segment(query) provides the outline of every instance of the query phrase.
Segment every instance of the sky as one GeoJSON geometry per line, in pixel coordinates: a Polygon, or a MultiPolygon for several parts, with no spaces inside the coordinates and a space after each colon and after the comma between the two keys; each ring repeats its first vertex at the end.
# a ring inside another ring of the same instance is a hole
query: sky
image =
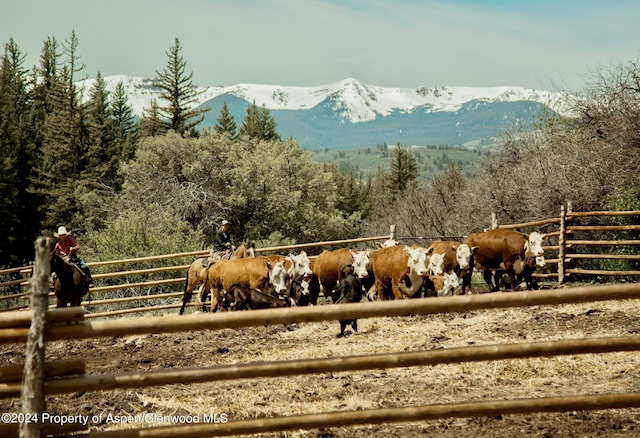
{"type": "Polygon", "coordinates": [[[181,0],[26,0],[5,2],[0,13],[0,41],[5,45],[12,37],[25,56],[25,67],[30,70],[37,62],[46,37],[55,37],[61,46],[75,32],[81,61],[86,67],[81,74],[87,77],[121,75],[153,77],[166,66],[168,51],[178,37],[188,72],[193,72],[193,83],[199,86],[227,86],[245,83],[293,86],[319,86],[352,77],[368,85],[404,88],[447,86],[493,87],[513,86],[554,91],[580,91],[592,84],[596,69],[606,69],[640,59],[640,2],[635,0],[343,0],[181,0]]]}

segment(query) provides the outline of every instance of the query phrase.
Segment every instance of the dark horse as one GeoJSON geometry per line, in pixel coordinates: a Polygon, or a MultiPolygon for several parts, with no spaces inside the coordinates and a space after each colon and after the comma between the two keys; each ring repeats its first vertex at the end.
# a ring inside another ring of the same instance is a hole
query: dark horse
{"type": "Polygon", "coordinates": [[[85,278],[85,274],[81,271],[79,267],[67,262],[58,254],[52,253],[51,258],[51,272],[56,274],[54,285],[55,294],[57,298],[57,307],[77,306],[81,306],[82,297],[88,293],[89,289],[89,285],[85,278]]]}

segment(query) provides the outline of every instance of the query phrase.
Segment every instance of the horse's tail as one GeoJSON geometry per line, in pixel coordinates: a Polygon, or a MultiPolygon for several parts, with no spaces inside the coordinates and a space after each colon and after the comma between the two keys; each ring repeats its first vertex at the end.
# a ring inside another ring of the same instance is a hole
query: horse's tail
{"type": "Polygon", "coordinates": [[[189,284],[189,277],[190,267],[187,271],[186,279],[185,283],[185,287],[183,295],[183,302],[179,312],[181,316],[184,312],[187,302],[191,300],[192,292],[188,292],[189,284]]]}

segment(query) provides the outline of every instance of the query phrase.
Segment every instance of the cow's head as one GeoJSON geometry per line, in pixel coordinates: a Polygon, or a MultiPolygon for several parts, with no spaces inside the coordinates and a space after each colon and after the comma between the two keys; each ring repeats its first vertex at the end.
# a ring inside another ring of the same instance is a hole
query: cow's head
{"type": "Polygon", "coordinates": [[[310,266],[311,265],[310,260],[307,255],[305,251],[303,251],[297,255],[289,254],[288,258],[291,262],[291,266],[288,272],[289,278],[296,278],[301,277],[306,278],[310,277],[313,273],[310,266]]]}
{"type": "Polygon", "coordinates": [[[444,271],[444,254],[438,253],[432,253],[428,260],[429,275],[442,275],[444,271]]]}
{"type": "Polygon", "coordinates": [[[466,270],[470,268],[473,255],[478,251],[479,247],[475,246],[471,248],[468,245],[463,243],[458,246],[456,250],[456,258],[458,266],[462,270],[466,270]]]}
{"type": "Polygon", "coordinates": [[[370,260],[370,251],[351,251],[351,255],[353,259],[353,263],[352,263],[354,270],[354,275],[360,280],[368,278],[369,275],[368,268],[370,260]]]}
{"type": "Polygon", "coordinates": [[[267,267],[269,270],[269,282],[273,287],[275,291],[278,295],[284,295],[287,289],[287,272],[284,267],[283,263],[279,262],[272,264],[269,262],[267,262],[267,267]]]}
{"type": "Polygon", "coordinates": [[[442,290],[439,294],[439,296],[453,295],[453,291],[459,286],[459,280],[458,276],[454,273],[444,273],[444,286],[442,290]]]}
{"type": "Polygon", "coordinates": [[[545,235],[537,232],[533,232],[528,235],[524,234],[522,235],[526,238],[525,247],[525,256],[535,257],[541,256],[545,253],[542,247],[542,242],[545,237],[545,235]]]}
{"type": "Polygon", "coordinates": [[[429,269],[427,265],[429,259],[429,255],[433,252],[433,248],[426,249],[421,247],[414,247],[406,246],[405,248],[408,255],[407,269],[410,274],[412,272],[420,276],[425,277],[429,275],[429,269]]]}
{"type": "Polygon", "coordinates": [[[376,246],[379,248],[382,248],[396,246],[400,243],[396,240],[392,239],[389,239],[387,240],[381,244],[378,242],[376,242],[376,246]]]}

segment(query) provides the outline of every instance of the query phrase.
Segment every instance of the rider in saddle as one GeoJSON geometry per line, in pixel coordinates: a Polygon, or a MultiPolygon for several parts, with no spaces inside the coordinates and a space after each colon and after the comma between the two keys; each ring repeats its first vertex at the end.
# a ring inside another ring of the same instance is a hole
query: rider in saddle
{"type": "Polygon", "coordinates": [[[233,244],[232,236],[229,232],[230,224],[227,220],[223,220],[220,229],[216,232],[212,249],[210,253],[210,257],[212,260],[229,259],[236,248],[233,244]]]}
{"type": "Polygon", "coordinates": [[[79,258],[77,254],[80,249],[80,247],[75,239],[71,237],[65,226],[60,226],[54,236],[60,239],[55,245],[54,252],[62,257],[67,261],[80,267],[83,272],[85,273],[86,279],[90,287],[94,287],[94,283],[89,266],[81,259],[79,258]]]}

